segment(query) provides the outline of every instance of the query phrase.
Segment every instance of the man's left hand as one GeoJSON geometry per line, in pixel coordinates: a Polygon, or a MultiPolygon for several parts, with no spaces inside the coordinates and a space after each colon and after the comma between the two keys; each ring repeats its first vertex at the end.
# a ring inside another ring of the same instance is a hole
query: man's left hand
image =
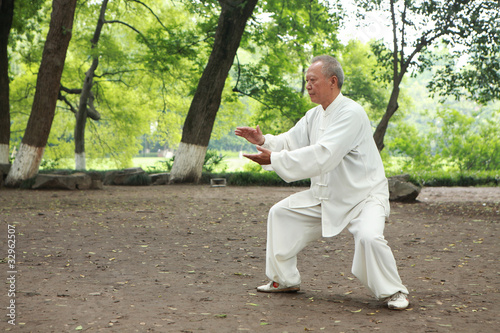
{"type": "Polygon", "coordinates": [[[259,154],[243,154],[243,156],[261,165],[267,165],[271,164],[271,151],[267,149],[263,148],[259,146],[256,146],[257,150],[261,151],[260,152],[259,154]]]}

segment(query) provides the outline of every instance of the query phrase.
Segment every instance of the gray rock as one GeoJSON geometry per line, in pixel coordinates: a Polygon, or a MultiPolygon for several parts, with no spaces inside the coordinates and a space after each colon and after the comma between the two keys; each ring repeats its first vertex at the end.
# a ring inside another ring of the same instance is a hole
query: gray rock
{"type": "Polygon", "coordinates": [[[130,177],[142,174],[145,174],[145,171],[141,168],[129,168],[131,169],[127,169],[116,171],[111,171],[106,173],[104,179],[104,185],[125,185],[130,177]]]}
{"type": "Polygon", "coordinates": [[[92,179],[91,182],[91,187],[89,188],[94,189],[103,189],[103,184],[102,180],[98,179],[92,179]]]}
{"type": "Polygon", "coordinates": [[[400,175],[388,178],[390,198],[389,197],[390,201],[409,202],[415,201],[421,191],[421,187],[415,185],[409,181],[410,176],[405,174],[406,175],[400,175]]]}
{"type": "Polygon", "coordinates": [[[9,173],[11,166],[11,164],[0,164],[0,172],[3,173],[4,177],[7,177],[5,176],[9,173]]]}
{"type": "Polygon", "coordinates": [[[11,167],[11,164],[0,164],[0,188],[3,187],[5,178],[6,178],[8,174],[11,167]]]}
{"type": "Polygon", "coordinates": [[[92,180],[90,176],[84,173],[75,173],[70,175],[52,174],[39,174],[36,176],[35,183],[32,187],[34,189],[62,189],[73,190],[78,189],[83,190],[92,188],[92,180]]]}
{"type": "Polygon", "coordinates": [[[153,185],[165,185],[169,183],[170,174],[168,173],[157,173],[159,174],[154,174],[150,175],[153,185]]]}

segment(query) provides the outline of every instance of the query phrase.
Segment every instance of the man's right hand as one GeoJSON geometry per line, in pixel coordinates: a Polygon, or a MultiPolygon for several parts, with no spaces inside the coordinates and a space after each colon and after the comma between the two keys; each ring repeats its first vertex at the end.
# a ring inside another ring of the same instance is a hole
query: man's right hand
{"type": "Polygon", "coordinates": [[[235,131],[236,135],[244,138],[251,143],[260,146],[264,144],[265,140],[265,138],[260,129],[259,125],[257,125],[255,129],[251,127],[237,127],[235,131]]]}

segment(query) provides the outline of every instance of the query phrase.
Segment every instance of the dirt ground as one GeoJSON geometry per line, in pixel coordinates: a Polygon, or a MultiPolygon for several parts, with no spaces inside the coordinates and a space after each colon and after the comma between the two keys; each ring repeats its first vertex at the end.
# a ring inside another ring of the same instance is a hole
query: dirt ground
{"type": "Polygon", "coordinates": [[[500,273],[499,256],[500,188],[424,188],[416,204],[392,203],[392,214],[386,225],[386,238],[394,252],[402,279],[410,291],[411,306],[405,311],[391,311],[371,295],[350,272],[353,249],[352,236],[346,231],[336,237],[321,239],[307,247],[299,256],[299,265],[302,275],[302,290],[295,294],[265,294],[256,292],[255,287],[268,281],[265,274],[266,215],[273,203],[304,188],[250,187],[211,187],[207,185],[171,185],[142,187],[106,186],[103,190],[65,191],[0,189],[1,252],[1,275],[3,279],[0,306],[4,313],[0,322],[1,331],[24,332],[302,332],[498,332],[500,325],[500,273]],[[8,262],[9,238],[14,233],[15,239],[10,254],[15,256],[15,262],[8,262]],[[13,313],[16,326],[9,324],[13,313]]]}

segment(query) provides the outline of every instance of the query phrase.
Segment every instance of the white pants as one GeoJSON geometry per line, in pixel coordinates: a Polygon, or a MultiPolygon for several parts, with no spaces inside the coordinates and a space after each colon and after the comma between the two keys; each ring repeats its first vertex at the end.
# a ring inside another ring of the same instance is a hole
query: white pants
{"type": "MultiPolygon", "coordinates": [[[[297,265],[297,255],[306,245],[322,236],[321,219],[321,209],[320,205],[304,208],[290,208],[288,197],[273,206],[269,213],[267,230],[266,269],[267,278],[286,286],[292,286],[300,284],[301,280],[297,265]]],[[[383,206],[375,200],[368,200],[360,214],[348,224],[348,230],[354,235],[355,248],[352,268],[352,272],[379,300],[390,296],[400,291],[408,295],[408,290],[402,283],[398,273],[394,256],[383,235],[385,223],[385,215],[383,206]]]]}

